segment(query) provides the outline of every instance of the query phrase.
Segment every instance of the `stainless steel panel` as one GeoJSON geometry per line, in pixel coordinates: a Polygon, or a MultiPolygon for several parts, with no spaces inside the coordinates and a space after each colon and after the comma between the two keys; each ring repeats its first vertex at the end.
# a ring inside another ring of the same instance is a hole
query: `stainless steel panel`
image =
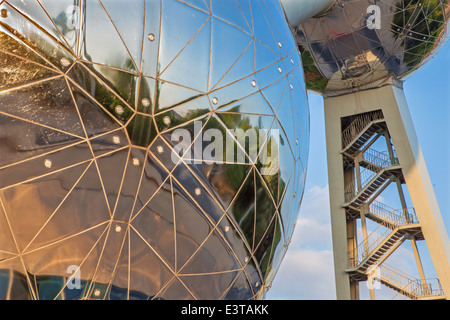
{"type": "Polygon", "coordinates": [[[11,0],[0,3],[0,299],[255,299],[263,297],[280,263],[300,207],[299,195],[304,191],[299,178],[306,169],[309,134],[309,111],[302,67],[296,45],[278,1],[258,0],[245,1],[135,0],[126,2],[115,0],[11,0]],[[204,138],[210,131],[223,135],[223,158],[218,161],[196,157],[209,147],[204,138]],[[252,130],[261,136],[261,145],[247,145],[234,136],[235,129],[252,130]],[[183,128],[191,138],[183,144],[189,152],[173,157],[178,141],[172,141],[173,134],[183,128]],[[267,139],[282,141],[265,155],[260,152],[267,139]],[[264,157],[270,158],[273,168],[269,175],[263,175],[264,157]],[[233,150],[241,152],[241,160],[227,159],[233,150]]]}

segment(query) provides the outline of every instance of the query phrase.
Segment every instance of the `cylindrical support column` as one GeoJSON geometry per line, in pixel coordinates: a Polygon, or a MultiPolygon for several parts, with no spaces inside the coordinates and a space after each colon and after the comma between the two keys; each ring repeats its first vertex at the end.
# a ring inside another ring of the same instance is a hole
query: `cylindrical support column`
{"type": "Polygon", "coordinates": [[[351,282],[349,274],[345,271],[354,260],[357,254],[353,250],[355,242],[349,240],[352,229],[348,224],[345,210],[341,205],[346,202],[345,192],[348,185],[352,185],[355,181],[354,172],[354,168],[343,171],[343,158],[340,152],[342,141],[341,118],[339,114],[335,112],[333,104],[329,105],[325,99],[325,123],[327,147],[327,162],[329,186],[330,204],[333,250],[335,270],[336,292],[336,296],[338,300],[349,300],[357,296],[357,284],[351,282]],[[354,254],[349,257],[349,252],[354,254]]]}
{"type": "Polygon", "coordinates": [[[295,27],[305,20],[323,12],[327,10],[333,6],[336,0],[280,0],[286,15],[288,21],[291,27],[295,27]]]}

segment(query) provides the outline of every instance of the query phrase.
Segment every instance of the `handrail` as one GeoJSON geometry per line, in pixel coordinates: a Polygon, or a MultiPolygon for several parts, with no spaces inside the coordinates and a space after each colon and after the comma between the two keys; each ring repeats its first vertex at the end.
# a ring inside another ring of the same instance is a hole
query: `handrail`
{"type": "Polygon", "coordinates": [[[348,184],[345,188],[345,201],[347,202],[349,201],[368,185],[370,184],[373,179],[377,176],[379,172],[374,172],[378,169],[375,166],[372,170],[368,169],[367,170],[363,170],[360,175],[361,183],[361,187],[357,184],[356,179],[348,184]]]}
{"type": "Polygon", "coordinates": [[[377,267],[377,276],[384,279],[393,283],[399,287],[402,294],[406,296],[422,297],[431,296],[438,296],[443,295],[443,291],[439,281],[440,280],[435,278],[431,279],[427,279],[423,282],[419,279],[417,279],[391,266],[384,264],[377,267]]]}
{"type": "Polygon", "coordinates": [[[416,279],[409,275],[391,266],[385,264],[381,264],[383,265],[378,266],[377,272],[377,276],[384,279],[397,285],[398,287],[403,289],[404,295],[409,292],[414,294],[417,290],[417,286],[421,286],[421,281],[416,279]]]}
{"type": "Polygon", "coordinates": [[[382,203],[375,200],[369,206],[369,212],[374,215],[386,221],[388,221],[397,227],[398,227],[410,224],[419,224],[418,219],[414,208],[398,209],[394,209],[382,203]]]}
{"type": "Polygon", "coordinates": [[[372,121],[384,119],[383,115],[381,110],[377,110],[379,111],[370,112],[362,114],[355,118],[350,125],[343,130],[342,135],[342,147],[344,148],[352,141],[353,141],[356,136],[360,134],[365,127],[372,121]]]}
{"type": "Polygon", "coordinates": [[[363,158],[367,161],[376,165],[380,167],[384,168],[392,166],[397,165],[399,164],[398,160],[395,156],[395,158],[391,160],[390,156],[383,152],[380,152],[376,150],[369,148],[363,153],[363,158]]]}
{"type": "Polygon", "coordinates": [[[368,169],[361,171],[360,176],[361,183],[360,188],[356,180],[356,178],[345,187],[345,201],[348,202],[363,189],[377,176],[379,167],[373,166],[373,168],[372,169],[368,169]]]}
{"type": "MultiPolygon", "coordinates": [[[[394,232],[393,230],[389,228],[389,222],[383,220],[378,227],[353,249],[348,252],[349,261],[350,267],[355,267],[362,263],[365,259],[374,253],[377,248],[383,241],[388,239],[388,235],[394,232]],[[378,232],[382,227],[386,228],[380,232],[378,232]]],[[[391,214],[394,216],[394,213],[391,214]]],[[[393,223],[396,224],[396,222],[393,223]]]]}
{"type": "Polygon", "coordinates": [[[425,284],[421,284],[421,285],[416,287],[414,291],[414,293],[418,296],[424,296],[422,297],[429,296],[443,296],[444,294],[439,279],[435,278],[433,279],[427,279],[425,280],[425,284]]]}
{"type": "Polygon", "coordinates": [[[417,224],[418,220],[414,208],[405,209],[407,216],[405,217],[403,209],[397,210],[393,209],[386,205],[377,201],[373,201],[369,206],[370,213],[383,219],[382,220],[379,225],[373,232],[369,234],[365,240],[359,243],[355,249],[348,252],[351,267],[356,267],[367,257],[371,255],[376,248],[386,239],[388,235],[398,228],[410,224],[417,224]]]}
{"type": "Polygon", "coordinates": [[[399,164],[397,157],[391,160],[389,156],[383,153],[369,148],[364,152],[363,157],[368,163],[364,170],[361,170],[360,175],[361,186],[360,189],[356,180],[356,174],[354,181],[346,185],[345,192],[345,201],[347,202],[351,200],[354,196],[368,185],[376,176],[379,172],[385,169],[399,164]]]}

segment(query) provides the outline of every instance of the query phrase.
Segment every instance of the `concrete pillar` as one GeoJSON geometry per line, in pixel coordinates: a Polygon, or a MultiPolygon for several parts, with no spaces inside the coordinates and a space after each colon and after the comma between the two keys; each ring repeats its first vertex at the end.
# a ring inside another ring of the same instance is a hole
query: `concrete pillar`
{"type": "Polygon", "coordinates": [[[345,211],[341,206],[344,202],[344,178],[342,156],[339,152],[341,148],[341,118],[381,109],[384,115],[388,130],[403,172],[407,188],[418,218],[432,260],[446,298],[450,299],[450,243],[440,211],[438,206],[421,151],[403,90],[387,84],[383,87],[324,99],[328,170],[330,198],[333,247],[334,251],[337,295],[337,299],[350,299],[350,291],[348,279],[345,275],[347,248],[347,233],[345,221],[345,211]]]}

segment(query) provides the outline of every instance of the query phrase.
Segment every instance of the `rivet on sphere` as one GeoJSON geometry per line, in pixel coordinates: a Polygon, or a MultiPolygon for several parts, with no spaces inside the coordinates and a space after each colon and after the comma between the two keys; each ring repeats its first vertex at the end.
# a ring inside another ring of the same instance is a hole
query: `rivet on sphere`
{"type": "Polygon", "coordinates": [[[159,145],[157,147],[157,152],[161,154],[162,152],[163,154],[164,150],[163,146],[159,145]]]}
{"type": "Polygon", "coordinates": [[[132,164],[135,166],[139,166],[140,164],[140,162],[138,158],[133,158],[132,160],[132,164]]]}
{"type": "Polygon", "coordinates": [[[60,61],[62,66],[64,67],[68,67],[71,63],[69,59],[64,57],[63,59],[62,57],[60,61]]]}
{"type": "Polygon", "coordinates": [[[52,167],[52,161],[49,159],[45,159],[44,164],[45,167],[50,168],[52,167]]]}
{"type": "Polygon", "coordinates": [[[117,115],[121,115],[123,114],[125,110],[124,109],[121,105],[119,105],[115,107],[115,111],[117,115]]]}
{"type": "Polygon", "coordinates": [[[141,100],[143,106],[146,107],[150,106],[150,100],[148,98],[144,98],[143,100],[142,98],[142,102],[141,100]]]}
{"type": "Polygon", "coordinates": [[[151,32],[148,36],[148,38],[150,41],[154,41],[155,39],[155,35],[152,33],[151,32]]]}
{"type": "Polygon", "coordinates": [[[218,100],[215,96],[212,100],[213,104],[217,104],[218,102],[218,100]]]}
{"type": "Polygon", "coordinates": [[[114,144],[120,144],[120,137],[118,136],[113,136],[112,140],[114,144]]]}
{"type": "Polygon", "coordinates": [[[199,188],[195,188],[195,191],[194,191],[197,196],[201,195],[201,189],[199,188]]]}
{"type": "Polygon", "coordinates": [[[169,116],[165,116],[164,118],[163,116],[163,123],[168,126],[169,125],[171,124],[171,118],[169,116]]]}
{"type": "Polygon", "coordinates": [[[256,87],[257,84],[255,80],[252,80],[251,83],[253,87],[256,87]]]}
{"type": "Polygon", "coordinates": [[[115,231],[118,233],[121,232],[122,229],[120,225],[118,225],[115,227],[115,231]]]}

